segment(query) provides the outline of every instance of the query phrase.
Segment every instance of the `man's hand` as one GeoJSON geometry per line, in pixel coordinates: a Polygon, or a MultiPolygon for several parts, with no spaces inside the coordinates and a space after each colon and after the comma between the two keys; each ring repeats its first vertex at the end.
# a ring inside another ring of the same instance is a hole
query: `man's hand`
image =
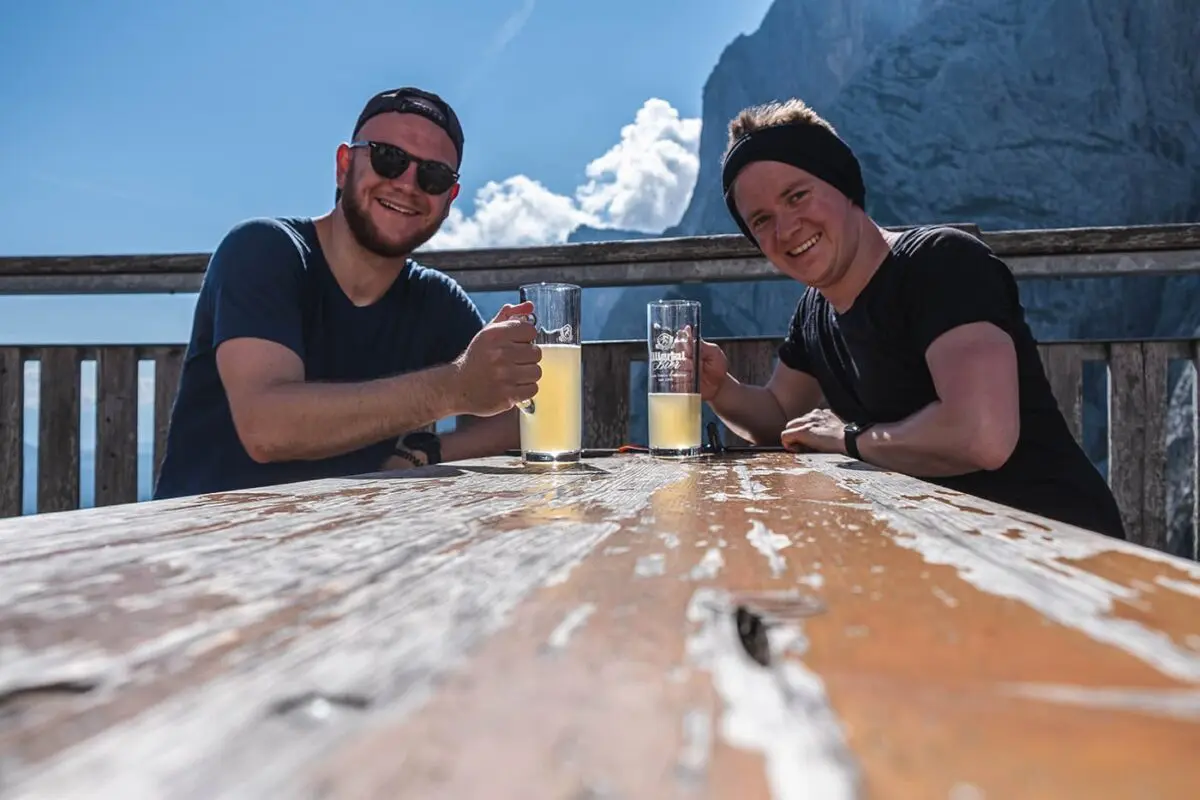
{"type": "Polygon", "coordinates": [[[785,449],[795,452],[815,451],[825,453],[846,454],[844,435],[845,422],[828,409],[818,408],[789,422],[781,435],[781,443],[785,449]]]}
{"type": "Polygon", "coordinates": [[[525,317],[533,312],[533,303],[527,302],[517,305],[505,305],[491,322],[478,333],[455,363],[458,370],[459,413],[488,417],[505,412],[524,400],[532,398],[537,392],[537,382],[541,375],[541,350],[534,344],[536,329],[525,317]]]}
{"type": "Polygon", "coordinates": [[[702,340],[700,351],[700,387],[701,399],[706,402],[711,402],[721,390],[729,377],[727,357],[718,345],[702,340]]]}

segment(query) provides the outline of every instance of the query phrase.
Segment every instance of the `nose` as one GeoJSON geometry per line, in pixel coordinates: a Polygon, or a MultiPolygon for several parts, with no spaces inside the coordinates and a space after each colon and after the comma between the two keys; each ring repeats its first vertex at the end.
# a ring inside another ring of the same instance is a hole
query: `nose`
{"type": "Polygon", "coordinates": [[[395,188],[402,188],[410,193],[416,193],[418,189],[416,181],[417,163],[409,163],[408,167],[398,176],[390,181],[391,185],[395,188]]]}
{"type": "Polygon", "coordinates": [[[777,246],[783,246],[789,242],[798,230],[803,227],[804,221],[800,214],[794,210],[786,210],[776,214],[774,229],[777,246]]]}

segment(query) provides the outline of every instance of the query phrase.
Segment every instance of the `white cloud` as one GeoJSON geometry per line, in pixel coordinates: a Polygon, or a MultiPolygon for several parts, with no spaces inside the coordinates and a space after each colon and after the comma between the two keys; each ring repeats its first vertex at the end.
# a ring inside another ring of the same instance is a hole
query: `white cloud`
{"type": "Polygon", "coordinates": [[[428,242],[427,249],[445,249],[524,246],[562,242],[580,225],[655,233],[678,222],[690,200],[696,181],[701,120],[683,119],[668,102],[652,97],[638,110],[633,123],[623,126],[618,143],[586,166],[587,183],[577,187],[572,196],[556,194],[534,179],[521,175],[488,183],[476,193],[473,215],[467,216],[453,208],[442,229],[428,242]]]}
{"type": "Polygon", "coordinates": [[[555,194],[538,182],[523,175],[517,175],[500,182],[489,182],[476,193],[475,213],[468,218],[458,208],[453,208],[443,227],[429,243],[429,248],[465,248],[530,246],[565,240],[568,234],[578,226],[593,221],[571,198],[555,194]]]}
{"type": "Polygon", "coordinates": [[[576,197],[582,209],[603,219],[612,227],[649,232],[658,232],[678,222],[691,197],[699,167],[698,153],[701,125],[700,119],[680,119],[678,112],[665,101],[651,98],[637,113],[634,123],[623,127],[619,143],[588,165],[586,172],[590,182],[577,190],[576,197]]]}

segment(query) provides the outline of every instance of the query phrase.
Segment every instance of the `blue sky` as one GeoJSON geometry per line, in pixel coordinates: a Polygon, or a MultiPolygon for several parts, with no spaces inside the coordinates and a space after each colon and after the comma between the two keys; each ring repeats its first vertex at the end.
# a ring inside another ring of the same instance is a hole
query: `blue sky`
{"type": "MultiPolygon", "coordinates": [[[[431,246],[514,245],[561,241],[577,223],[659,231],[678,220],[691,190],[703,84],[727,43],[760,24],[770,0],[612,0],[602,3],[549,0],[439,0],[435,2],[207,0],[203,2],[132,0],[86,3],[52,0],[10,5],[0,30],[0,168],[7,190],[0,194],[0,255],[209,252],[235,222],[256,215],[323,214],[332,200],[334,154],[368,96],[380,89],[413,83],[439,92],[456,107],[466,130],[462,193],[446,231],[431,246]],[[678,186],[644,185],[665,175],[678,186]],[[602,173],[589,179],[589,163],[602,173]]],[[[162,342],[186,339],[193,297],[0,298],[0,343],[162,342]]]]}
{"type": "Polygon", "coordinates": [[[585,180],[585,166],[611,148],[648,98],[661,98],[686,118],[699,117],[702,84],[729,40],[758,26],[768,0],[612,0],[602,3],[555,0],[440,0],[427,2],[209,0],[194,2],[53,0],[9,5],[0,36],[0,101],[5,111],[0,133],[0,167],[8,190],[0,196],[0,254],[120,253],[207,250],[235,222],[251,215],[323,213],[331,201],[334,148],[346,137],[363,102],[378,89],[413,83],[439,92],[454,104],[466,128],[463,199],[468,210],[483,183],[523,174],[564,195],[585,180]]]}

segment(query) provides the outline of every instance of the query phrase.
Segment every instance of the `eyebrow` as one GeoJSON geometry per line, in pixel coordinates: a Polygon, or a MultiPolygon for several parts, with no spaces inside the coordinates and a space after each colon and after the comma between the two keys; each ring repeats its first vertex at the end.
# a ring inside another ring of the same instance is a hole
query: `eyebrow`
{"type": "MultiPolygon", "coordinates": [[[[798,189],[805,188],[810,188],[809,180],[802,177],[788,185],[784,190],[779,193],[778,197],[785,198],[798,189]]],[[[746,219],[748,224],[753,224],[757,217],[768,212],[762,209],[755,209],[750,213],[746,219]]]]}

